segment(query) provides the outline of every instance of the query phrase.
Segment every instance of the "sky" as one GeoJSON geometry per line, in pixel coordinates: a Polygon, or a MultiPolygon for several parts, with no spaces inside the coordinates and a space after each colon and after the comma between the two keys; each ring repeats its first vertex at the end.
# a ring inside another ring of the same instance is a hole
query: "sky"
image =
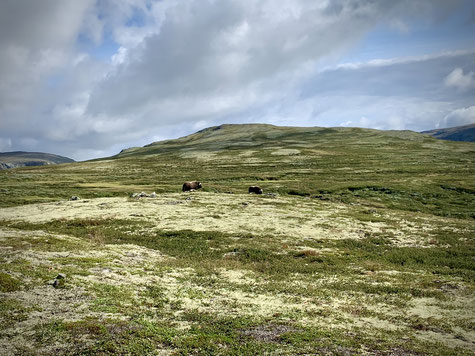
{"type": "Polygon", "coordinates": [[[183,136],[204,128],[225,123],[264,123],[289,126],[359,127],[418,131],[475,123],[475,0],[112,0],[1,0],[0,5],[0,151],[32,151],[53,153],[79,160],[110,156],[125,148],[144,145],[155,141],[183,136]]]}

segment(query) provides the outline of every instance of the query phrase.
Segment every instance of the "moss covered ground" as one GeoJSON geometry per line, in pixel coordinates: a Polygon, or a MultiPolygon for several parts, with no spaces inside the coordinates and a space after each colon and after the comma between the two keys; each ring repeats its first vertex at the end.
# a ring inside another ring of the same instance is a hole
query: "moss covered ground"
{"type": "Polygon", "coordinates": [[[475,354],[475,143],[441,141],[415,133],[353,129],[285,128],[262,125],[224,125],[183,138],[131,149],[108,159],[45,167],[22,168],[0,172],[0,348],[7,354],[241,354],[310,354],[442,355],[475,354]],[[180,194],[182,181],[197,179],[204,183],[201,191],[180,194]],[[157,192],[157,198],[130,198],[131,192],[157,192]],[[249,184],[263,187],[265,195],[246,195],[249,184]],[[52,285],[59,272],[66,275],[63,283],[52,285]],[[81,196],[81,201],[67,201],[73,195],[81,196]]]}

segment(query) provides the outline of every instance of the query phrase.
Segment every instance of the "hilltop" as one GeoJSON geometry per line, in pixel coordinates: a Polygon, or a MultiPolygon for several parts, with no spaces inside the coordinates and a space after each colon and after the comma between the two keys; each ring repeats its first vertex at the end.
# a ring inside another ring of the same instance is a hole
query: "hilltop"
{"type": "Polygon", "coordinates": [[[423,134],[427,134],[439,139],[446,140],[458,141],[475,142],[475,123],[467,125],[448,128],[430,130],[421,132],[423,134]]]}
{"type": "Polygon", "coordinates": [[[408,131],[383,131],[355,128],[306,128],[252,124],[214,126],[181,138],[128,149],[115,156],[91,161],[0,171],[0,348],[7,354],[208,354],[373,354],[378,355],[475,354],[475,287],[475,143],[438,140],[430,136],[408,131]],[[181,185],[188,180],[200,180],[204,188],[190,193],[181,193],[181,185]],[[261,195],[247,194],[249,185],[259,185],[265,192],[261,195]],[[131,197],[134,192],[158,193],[152,197],[131,197]]]}
{"type": "Polygon", "coordinates": [[[354,140],[350,137],[359,138],[376,138],[378,135],[380,139],[389,138],[401,138],[409,140],[424,140],[420,134],[410,131],[399,131],[393,130],[383,131],[371,129],[353,128],[297,127],[277,126],[268,124],[225,124],[204,129],[190,135],[175,139],[155,142],[140,148],[136,147],[123,150],[117,157],[124,157],[138,155],[147,155],[184,150],[189,151],[197,150],[210,152],[224,150],[234,150],[270,147],[303,143],[323,143],[327,140],[335,140],[348,139],[349,144],[354,140]]]}
{"type": "Polygon", "coordinates": [[[75,162],[72,159],[65,157],[48,153],[34,152],[12,151],[14,152],[0,152],[0,169],[5,169],[21,167],[30,166],[39,166],[55,164],[68,163],[75,162]]]}

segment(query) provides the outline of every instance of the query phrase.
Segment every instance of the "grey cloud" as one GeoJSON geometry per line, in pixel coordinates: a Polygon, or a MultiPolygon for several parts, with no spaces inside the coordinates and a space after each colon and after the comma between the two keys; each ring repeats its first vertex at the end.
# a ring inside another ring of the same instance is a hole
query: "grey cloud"
{"type": "Polygon", "coordinates": [[[400,1],[384,0],[339,0],[324,2],[309,0],[168,0],[153,2],[146,0],[46,1],[8,1],[0,3],[0,14],[11,13],[12,21],[0,18],[0,44],[4,50],[0,55],[0,128],[4,147],[11,142],[12,149],[22,146],[63,154],[78,159],[115,153],[124,146],[144,144],[155,138],[186,134],[202,126],[216,123],[260,121],[296,125],[338,125],[352,120],[361,124],[397,127],[406,125],[415,128],[416,112],[428,123],[430,114],[444,116],[457,109],[470,106],[468,99],[472,92],[452,93],[443,80],[457,67],[468,73],[473,70],[473,60],[466,56],[427,60],[415,63],[393,63],[385,68],[366,66],[352,70],[341,68],[317,73],[321,60],[335,58],[354,46],[369,31],[379,24],[402,19],[433,16],[432,12],[443,13],[450,2],[443,0],[400,1]],[[88,36],[94,46],[109,36],[121,47],[113,61],[99,61],[79,51],[76,42],[79,35],[88,36]],[[395,113],[386,124],[373,117],[389,108],[395,113]],[[449,106],[444,100],[457,102],[449,106]],[[139,22],[130,26],[128,20],[139,22]],[[348,103],[343,109],[341,101],[348,103]],[[394,110],[397,105],[405,109],[394,110]]]}
{"type": "MultiPolygon", "coordinates": [[[[102,39],[104,31],[120,27],[131,13],[134,6],[142,7],[141,2],[132,0],[120,2],[86,0],[82,1],[68,0],[48,0],[40,1],[8,0],[0,2],[0,136],[1,150],[22,149],[55,152],[77,158],[86,158],[81,152],[104,152],[103,148],[114,144],[104,133],[104,121],[113,133],[117,118],[109,119],[88,117],[83,114],[91,89],[109,70],[111,64],[98,62],[90,58],[87,54],[78,52],[77,42],[80,36],[88,36],[98,45],[102,39]],[[108,13],[106,20],[101,12],[108,13]]],[[[119,140],[122,135],[115,135],[119,140]]]]}
{"type": "MultiPolygon", "coordinates": [[[[230,120],[234,117],[247,118],[251,109],[260,112],[262,106],[271,106],[294,93],[306,77],[310,76],[317,67],[319,60],[338,53],[352,46],[370,29],[380,22],[410,16],[414,17],[430,12],[442,13],[456,2],[436,1],[376,1],[368,0],[354,1],[344,0],[325,3],[310,1],[239,1],[188,1],[176,2],[164,10],[160,31],[145,38],[142,44],[134,51],[129,52],[124,61],[92,93],[87,112],[91,115],[127,116],[135,122],[152,128],[171,123],[206,121],[211,122],[230,120]]],[[[364,87],[374,93],[381,92],[381,87],[392,87],[392,91],[407,92],[407,85],[395,66],[392,77],[386,73],[385,77],[389,85],[372,75],[372,84],[366,79],[364,87]]],[[[402,71],[406,82],[422,74],[421,84],[426,86],[434,74],[446,76],[445,67],[440,63],[440,73],[428,70],[421,64],[402,71]]],[[[353,78],[329,72],[328,77],[317,81],[326,91],[341,90],[348,92],[347,85],[353,78]]],[[[359,90],[360,83],[355,80],[354,89],[359,90]]],[[[435,78],[439,87],[441,76],[435,78]]],[[[364,69],[355,76],[365,75],[364,69]]]]}
{"type": "MultiPolygon", "coordinates": [[[[474,104],[475,88],[467,88],[462,92],[446,85],[446,78],[457,68],[468,73],[475,71],[475,57],[473,52],[463,52],[401,60],[373,62],[362,64],[350,64],[323,71],[311,79],[302,91],[300,101],[312,102],[318,114],[314,118],[314,124],[325,123],[330,125],[359,126],[378,128],[409,129],[418,131],[442,125],[449,113],[474,104]]],[[[469,119],[465,115],[465,124],[469,119]]],[[[457,120],[448,120],[455,124],[457,120]]]]}
{"type": "Polygon", "coordinates": [[[300,93],[266,106],[260,111],[245,115],[253,121],[263,121],[275,124],[313,126],[354,126],[384,129],[408,129],[420,131],[437,127],[444,127],[475,122],[473,107],[475,95],[475,87],[462,92],[446,85],[446,77],[456,68],[463,68],[464,73],[469,73],[475,70],[475,58],[473,52],[460,52],[414,58],[373,61],[366,63],[351,63],[325,70],[311,77],[300,93]]]}
{"type": "Polygon", "coordinates": [[[70,45],[70,40],[76,36],[78,29],[82,22],[84,11],[93,4],[91,0],[78,1],[70,0],[59,1],[55,0],[30,1],[28,0],[6,0],[1,2],[0,7],[0,43],[5,47],[22,47],[31,51],[57,48],[61,49],[65,46],[70,45]]]}
{"type": "Polygon", "coordinates": [[[394,9],[400,7],[391,1],[339,1],[338,16],[328,14],[336,11],[316,1],[270,1],[183,1],[167,9],[160,32],[145,39],[141,47],[129,55],[125,62],[94,90],[88,110],[89,114],[107,113],[111,115],[153,112],[163,120],[191,119],[178,113],[165,113],[159,108],[169,106],[171,100],[178,107],[185,105],[190,101],[211,103],[225,96],[229,110],[238,110],[243,104],[250,105],[253,101],[243,103],[240,93],[247,92],[269,93],[278,87],[280,92],[287,90],[300,78],[309,73],[319,59],[354,44],[367,31],[394,9]]]}
{"type": "Polygon", "coordinates": [[[418,97],[429,98],[433,100],[467,100],[473,98],[474,91],[468,91],[462,94],[445,85],[447,76],[456,68],[470,72],[475,69],[475,52],[440,55],[390,62],[383,62],[379,64],[369,63],[365,65],[348,65],[324,71],[312,78],[303,90],[304,95],[314,96],[321,93],[344,92],[349,95],[370,95],[379,96],[418,97]]]}
{"type": "Polygon", "coordinates": [[[12,146],[11,139],[9,138],[4,138],[0,137],[0,152],[4,151],[8,151],[10,150],[12,146]]]}
{"type": "Polygon", "coordinates": [[[42,87],[42,81],[56,69],[67,64],[71,57],[72,49],[82,23],[83,15],[92,1],[32,1],[17,0],[13,1],[1,1],[0,6],[0,100],[0,129],[4,132],[13,126],[19,131],[24,128],[32,126],[31,122],[38,113],[29,112],[30,108],[36,108],[38,95],[42,87]]]}

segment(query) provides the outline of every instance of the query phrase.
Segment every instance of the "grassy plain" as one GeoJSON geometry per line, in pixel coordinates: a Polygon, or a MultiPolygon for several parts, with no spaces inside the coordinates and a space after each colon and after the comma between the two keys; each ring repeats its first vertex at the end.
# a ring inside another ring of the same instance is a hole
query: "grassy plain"
{"type": "Polygon", "coordinates": [[[71,164],[0,171],[0,347],[8,354],[233,354],[313,354],[444,355],[475,354],[475,143],[443,141],[411,132],[337,128],[292,128],[263,125],[223,125],[182,138],[127,150],[111,158],[71,164]],[[180,193],[182,181],[197,179],[203,183],[203,191],[180,193]],[[130,199],[130,192],[158,192],[157,198],[130,199]],[[260,185],[268,195],[247,195],[248,185],[260,185]],[[51,284],[58,273],[66,274],[65,282],[55,289],[51,284]],[[67,201],[72,194],[82,197],[80,201],[67,201]]]}

